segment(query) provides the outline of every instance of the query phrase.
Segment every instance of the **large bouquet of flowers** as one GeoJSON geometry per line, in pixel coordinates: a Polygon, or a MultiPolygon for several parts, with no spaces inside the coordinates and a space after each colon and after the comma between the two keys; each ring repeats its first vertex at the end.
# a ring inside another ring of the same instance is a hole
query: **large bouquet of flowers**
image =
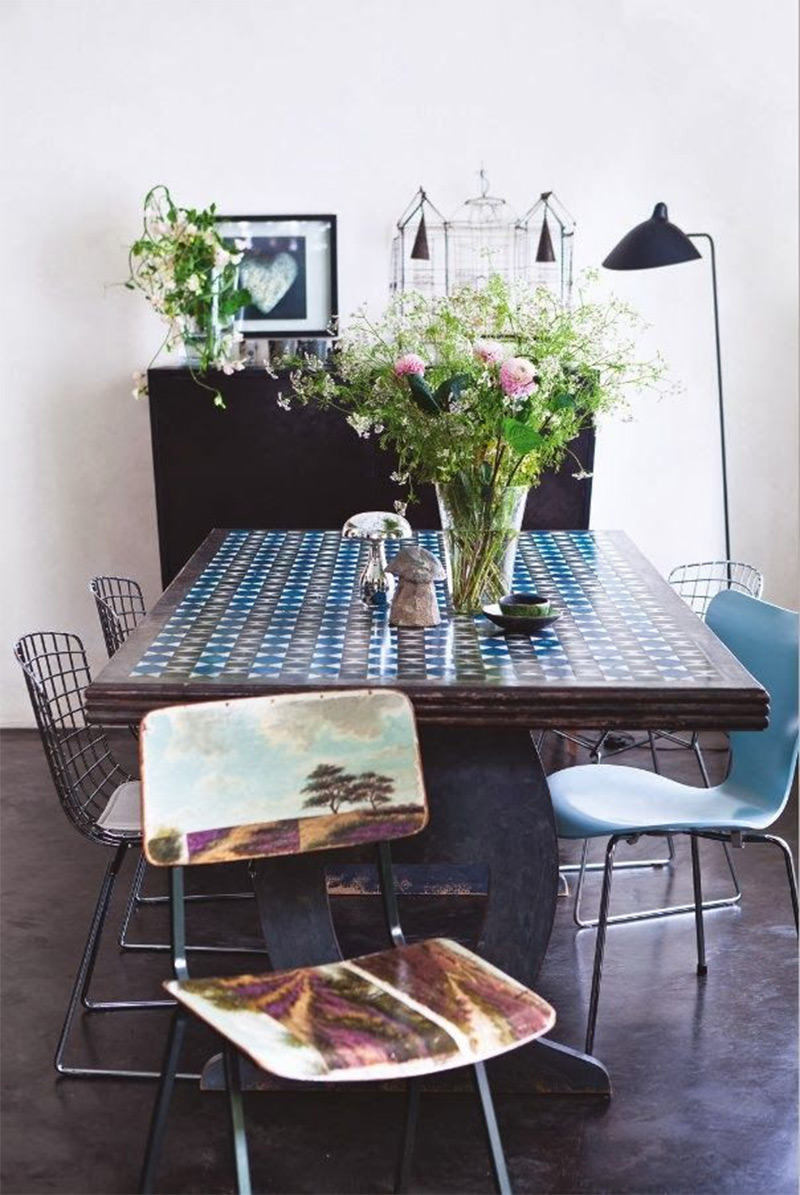
{"type": "MultiPolygon", "coordinates": [[[[582,283],[575,304],[566,306],[547,290],[513,286],[495,275],[484,290],[467,287],[443,299],[405,293],[393,299],[383,317],[373,321],[363,309],[355,315],[339,341],[331,371],[312,361],[290,375],[294,394],[300,401],[340,408],[359,436],[375,435],[399,457],[398,481],[413,487],[422,482],[436,483],[447,548],[452,597],[456,610],[474,610],[509,587],[509,550],[518,532],[528,489],[572,452],[569,445],[598,414],[624,405],[628,391],[655,385],[665,372],[661,360],[640,361],[634,339],[641,322],[628,306],[616,299],[592,300],[582,283]]],[[[576,458],[576,476],[588,476],[576,458]]]]}

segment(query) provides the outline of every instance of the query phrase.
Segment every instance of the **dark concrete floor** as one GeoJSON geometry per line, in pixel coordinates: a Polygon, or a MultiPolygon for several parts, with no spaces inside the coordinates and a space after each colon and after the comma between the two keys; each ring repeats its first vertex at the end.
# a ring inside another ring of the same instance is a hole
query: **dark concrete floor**
{"type": "MultiPolygon", "coordinates": [[[[797,1064],[797,950],[782,860],[767,847],[749,847],[735,855],[745,894],[741,908],[707,915],[708,977],[696,979],[692,917],[610,929],[596,1050],[613,1075],[612,1101],[499,1095],[496,1103],[514,1187],[519,1192],[792,1192],[796,1190],[797,1064]]],[[[105,851],[78,838],[59,810],[35,733],[8,731],[3,733],[2,1189],[10,1195],[134,1191],[154,1088],[151,1083],[55,1079],[50,1060],[105,860],[105,851]]],[[[377,1192],[390,1190],[401,1097],[362,1089],[355,1092],[254,1093],[246,1097],[255,1188],[267,1192],[377,1192]]],[[[488,1192],[491,1182],[476,1109],[469,1095],[431,1093],[425,1098],[413,1189],[422,1192],[488,1192]]],[[[233,1190],[222,1097],[183,1083],[176,1092],[158,1189],[173,1192],[233,1190]]],[[[574,931],[569,900],[562,900],[538,989],[558,1010],[554,1040],[581,1047],[594,943],[594,931],[574,931]]],[[[158,1066],[168,1014],[153,1012],[84,1016],[75,1040],[74,1060],[158,1066]]],[[[121,955],[110,938],[102,954],[95,991],[101,996],[157,994],[164,957],[121,955]]],[[[688,847],[679,842],[677,867],[669,871],[627,873],[614,881],[618,909],[690,895],[688,847]]],[[[718,844],[702,845],[707,892],[723,891],[725,878],[718,844]]],[[[695,784],[689,753],[663,751],[664,771],[695,784]]],[[[237,933],[252,935],[252,908],[245,904],[226,908],[237,933]]],[[[796,797],[778,830],[795,843],[796,797]]],[[[188,1062],[202,1062],[209,1043],[197,1029],[188,1062]]],[[[569,762],[564,745],[549,739],[550,768],[569,762]]],[[[141,913],[141,928],[164,932],[159,912],[141,913]]],[[[625,762],[646,765],[645,757],[630,752],[625,762]]],[[[709,756],[718,769],[724,756],[718,751],[709,756]]],[[[253,964],[237,958],[234,969],[253,964]]]]}

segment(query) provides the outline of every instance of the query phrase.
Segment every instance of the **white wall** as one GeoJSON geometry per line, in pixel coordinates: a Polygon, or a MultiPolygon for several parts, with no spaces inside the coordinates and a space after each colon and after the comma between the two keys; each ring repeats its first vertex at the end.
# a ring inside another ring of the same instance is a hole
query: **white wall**
{"type": "MultiPolygon", "coordinates": [[[[711,231],[718,241],[724,362],[727,390],[734,554],[764,568],[770,599],[795,604],[797,564],[796,142],[795,0],[475,0],[226,0],[6,1],[2,4],[4,145],[3,452],[5,603],[2,639],[3,723],[26,724],[29,712],[9,651],[17,634],[40,628],[75,629],[85,637],[96,665],[103,659],[85,582],[96,570],[140,576],[150,602],[159,592],[147,406],[129,398],[131,371],[145,366],[161,332],[142,299],[115,285],[126,276],[126,246],[138,232],[141,199],[153,182],[167,181],[180,202],[246,211],[335,211],[340,217],[341,310],[385,296],[392,224],[421,181],[447,211],[476,189],[476,170],[485,162],[493,187],[521,209],[543,189],[554,188],[578,219],[577,264],[594,264],[661,199],[684,229],[711,231]]],[[[707,269],[697,263],[670,270],[614,276],[615,290],[635,303],[654,325],[649,344],[663,349],[687,388],[683,398],[636,402],[637,422],[606,427],[598,451],[593,522],[627,529],[659,566],[720,553],[712,328],[707,269]]]]}

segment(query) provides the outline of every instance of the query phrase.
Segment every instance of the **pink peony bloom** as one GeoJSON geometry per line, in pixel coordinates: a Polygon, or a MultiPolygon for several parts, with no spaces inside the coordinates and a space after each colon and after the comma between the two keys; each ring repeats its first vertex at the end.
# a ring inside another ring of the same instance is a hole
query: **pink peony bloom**
{"type": "Polygon", "coordinates": [[[475,342],[473,351],[476,359],[488,365],[495,364],[501,361],[506,353],[503,345],[496,341],[488,340],[479,340],[475,342]]]}
{"type": "Polygon", "coordinates": [[[422,376],[425,372],[425,364],[421,357],[413,353],[406,353],[397,359],[394,366],[394,373],[399,378],[411,374],[422,376]]]}
{"type": "Polygon", "coordinates": [[[524,397],[530,394],[535,388],[535,368],[531,362],[523,358],[511,358],[502,365],[500,372],[500,383],[503,390],[507,395],[514,397],[524,397]]]}

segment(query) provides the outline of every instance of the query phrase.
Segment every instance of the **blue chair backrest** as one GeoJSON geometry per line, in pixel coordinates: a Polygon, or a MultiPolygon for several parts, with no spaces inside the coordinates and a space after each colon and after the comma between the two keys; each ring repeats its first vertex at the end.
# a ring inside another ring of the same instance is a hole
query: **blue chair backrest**
{"type": "Polygon", "coordinates": [[[768,728],[760,732],[733,732],[730,736],[732,756],[731,770],[724,787],[747,796],[755,804],[777,818],[789,797],[798,755],[798,617],[796,613],[734,591],[724,591],[713,598],[707,613],[706,624],[770,694],[770,719],[768,728]]]}

